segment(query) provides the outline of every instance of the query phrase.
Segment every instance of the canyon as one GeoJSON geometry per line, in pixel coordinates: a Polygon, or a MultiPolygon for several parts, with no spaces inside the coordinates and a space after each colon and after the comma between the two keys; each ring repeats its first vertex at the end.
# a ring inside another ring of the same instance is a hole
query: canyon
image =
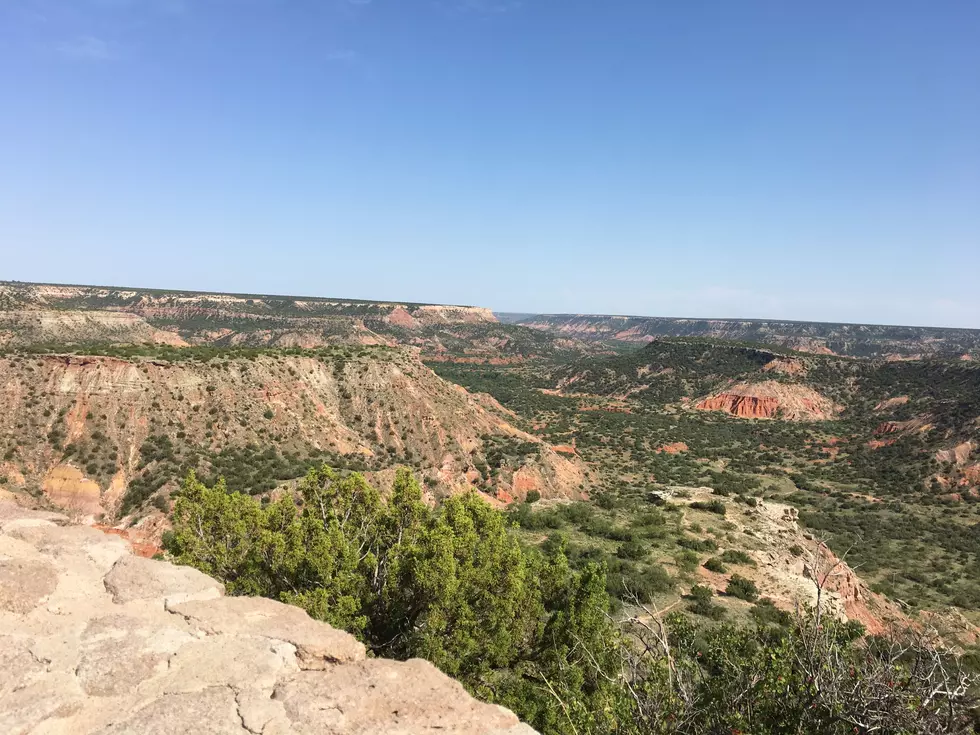
{"type": "Polygon", "coordinates": [[[475,487],[492,502],[498,492],[520,499],[533,489],[545,497],[582,497],[586,483],[586,469],[576,458],[561,455],[539,439],[513,426],[513,418],[489,396],[474,395],[437,377],[412,351],[381,347],[337,348],[315,353],[288,354],[270,353],[208,360],[44,354],[0,357],[0,474],[11,487],[36,488],[61,507],[85,517],[117,517],[121,509],[153,514],[152,493],[127,504],[127,493],[142,479],[159,476],[168,483],[159,490],[165,494],[177,478],[167,475],[190,469],[204,470],[229,450],[260,446],[278,456],[293,457],[281,470],[292,478],[305,473],[304,464],[326,461],[376,473],[382,483],[389,468],[403,462],[415,466],[433,494],[449,494],[475,487]],[[494,460],[486,461],[492,447],[494,460]]]}

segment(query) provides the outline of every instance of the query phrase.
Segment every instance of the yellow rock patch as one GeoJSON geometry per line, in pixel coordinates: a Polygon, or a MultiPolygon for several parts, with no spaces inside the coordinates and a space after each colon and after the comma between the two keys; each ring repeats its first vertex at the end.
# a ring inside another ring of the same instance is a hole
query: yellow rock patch
{"type": "Polygon", "coordinates": [[[92,480],[85,478],[79,469],[69,465],[58,465],[50,470],[43,482],[42,489],[52,503],[67,510],[83,515],[97,515],[104,512],[101,502],[101,490],[99,485],[92,480]]]}

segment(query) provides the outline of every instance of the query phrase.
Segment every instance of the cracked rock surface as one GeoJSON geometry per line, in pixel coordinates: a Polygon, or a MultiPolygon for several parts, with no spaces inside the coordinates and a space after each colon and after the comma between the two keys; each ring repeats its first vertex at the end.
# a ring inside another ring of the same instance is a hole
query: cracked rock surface
{"type": "Polygon", "coordinates": [[[25,509],[0,499],[0,733],[12,735],[158,735],[210,734],[247,735],[410,735],[432,733],[467,735],[535,735],[506,709],[476,701],[461,686],[425,661],[400,662],[366,658],[364,647],[351,636],[309,618],[302,610],[263,598],[225,598],[223,585],[195,570],[133,556],[124,540],[84,527],[68,525],[64,516],[25,509]]]}

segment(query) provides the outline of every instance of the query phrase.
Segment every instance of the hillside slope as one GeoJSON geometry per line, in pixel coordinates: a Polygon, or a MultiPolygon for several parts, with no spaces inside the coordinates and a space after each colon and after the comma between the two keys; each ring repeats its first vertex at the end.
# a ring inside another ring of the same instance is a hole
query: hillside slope
{"type": "Polygon", "coordinates": [[[367,348],[333,348],[317,351],[223,353],[218,357],[191,348],[169,353],[170,359],[66,355],[13,355],[0,358],[0,475],[12,485],[39,489],[63,506],[90,516],[138,511],[148,499],[192,467],[207,475],[225,475],[231,488],[254,493],[271,490],[281,481],[301,476],[312,463],[325,461],[335,466],[379,472],[403,463],[421,469],[432,493],[450,493],[469,485],[506,502],[533,489],[552,497],[576,497],[584,490],[585,474],[581,463],[560,456],[539,440],[511,426],[504,411],[488,396],[475,396],[439,378],[412,353],[384,347],[367,348]]]}

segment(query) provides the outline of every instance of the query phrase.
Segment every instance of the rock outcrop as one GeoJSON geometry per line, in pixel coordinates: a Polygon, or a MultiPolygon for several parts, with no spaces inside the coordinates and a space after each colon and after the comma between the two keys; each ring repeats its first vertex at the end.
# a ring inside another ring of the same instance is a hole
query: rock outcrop
{"type": "Polygon", "coordinates": [[[700,410],[721,411],[743,418],[774,418],[779,410],[779,402],[773,397],[748,396],[731,393],[725,393],[709,397],[698,403],[696,407],[700,410]]]}
{"type": "Polygon", "coordinates": [[[743,418],[776,418],[804,421],[831,419],[842,409],[807,385],[789,384],[776,381],[764,381],[757,383],[740,383],[701,400],[695,405],[698,410],[722,411],[743,418]]]}
{"type": "Polygon", "coordinates": [[[222,584],[193,569],[133,556],[124,540],[88,527],[67,525],[66,517],[23,508],[0,497],[0,732],[10,735],[185,735],[407,735],[438,732],[465,735],[535,735],[508,710],[476,701],[460,685],[423,660],[400,662],[367,658],[364,647],[351,636],[310,619],[302,610],[263,598],[225,598],[222,584]]]}

